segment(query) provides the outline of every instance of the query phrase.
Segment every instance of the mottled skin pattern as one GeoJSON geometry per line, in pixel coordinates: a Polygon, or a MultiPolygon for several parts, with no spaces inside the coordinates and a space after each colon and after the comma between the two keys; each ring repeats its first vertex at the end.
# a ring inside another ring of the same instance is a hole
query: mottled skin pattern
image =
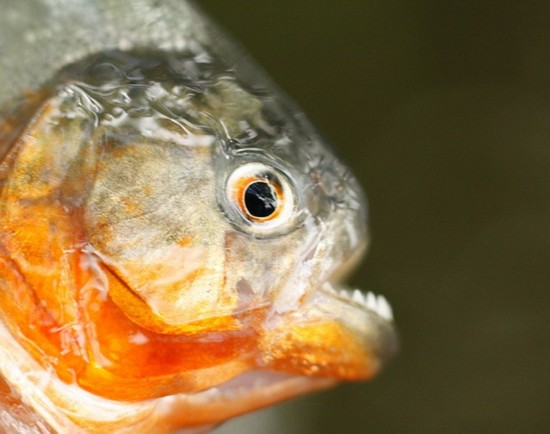
{"type": "MultiPolygon", "coordinates": [[[[208,427],[235,415],[345,380],[364,380],[376,373],[394,350],[395,339],[388,311],[337,291],[340,279],[357,261],[366,246],[366,206],[357,183],[292,104],[276,94],[264,78],[250,79],[250,65],[230,67],[225,58],[237,53],[219,41],[211,51],[201,39],[165,51],[151,46],[131,48],[129,31],[123,48],[103,42],[103,49],[59,69],[48,82],[5,105],[0,140],[0,326],[3,411],[16,416],[4,422],[7,430],[25,426],[31,431],[94,432],[169,432],[178,427],[208,427]],[[257,179],[275,179],[287,188],[278,202],[290,204],[290,212],[268,224],[251,219],[228,191],[228,179],[241,167],[262,167],[257,179]]],[[[99,2],[98,12],[113,15],[108,2],[99,2]]]]}

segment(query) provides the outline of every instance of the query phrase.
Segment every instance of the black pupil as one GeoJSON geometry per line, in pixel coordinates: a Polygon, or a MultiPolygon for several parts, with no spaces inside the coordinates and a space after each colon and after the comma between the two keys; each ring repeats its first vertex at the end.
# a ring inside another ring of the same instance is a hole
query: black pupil
{"type": "Polygon", "coordinates": [[[249,214],[254,217],[261,218],[269,217],[271,215],[275,212],[277,205],[277,198],[275,193],[271,187],[267,182],[258,181],[250,184],[245,191],[245,198],[244,196],[245,205],[249,214]]]}

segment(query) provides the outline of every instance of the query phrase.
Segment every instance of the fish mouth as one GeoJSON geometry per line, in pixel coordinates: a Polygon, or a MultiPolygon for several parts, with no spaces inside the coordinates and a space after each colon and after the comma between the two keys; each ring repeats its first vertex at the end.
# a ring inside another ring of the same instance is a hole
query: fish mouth
{"type": "Polygon", "coordinates": [[[160,398],[156,410],[160,414],[166,409],[167,414],[178,415],[173,421],[176,427],[184,421],[188,426],[205,427],[216,423],[212,415],[221,421],[286,400],[305,394],[332,387],[342,381],[368,379],[378,372],[397,351],[397,338],[394,326],[391,306],[383,296],[344,288],[341,284],[325,282],[301,308],[284,314],[279,318],[279,324],[268,326],[271,330],[266,333],[260,347],[262,355],[257,361],[256,369],[245,372],[218,386],[190,395],[160,398]]]}
{"type": "Polygon", "coordinates": [[[327,281],[314,291],[298,309],[282,313],[272,323],[268,324],[260,347],[265,368],[289,374],[308,376],[312,378],[328,378],[337,381],[355,381],[366,380],[377,374],[380,370],[397,351],[397,336],[393,323],[392,309],[385,298],[371,293],[364,294],[358,290],[347,290],[340,284],[327,281]]]}

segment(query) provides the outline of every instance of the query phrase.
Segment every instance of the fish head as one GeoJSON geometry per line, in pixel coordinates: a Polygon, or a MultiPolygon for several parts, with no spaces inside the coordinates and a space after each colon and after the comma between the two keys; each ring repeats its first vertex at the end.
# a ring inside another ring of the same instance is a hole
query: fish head
{"type": "MultiPolygon", "coordinates": [[[[367,205],[358,181],[293,104],[269,91],[260,92],[239,81],[239,77],[228,72],[201,76],[201,88],[182,82],[180,68],[174,68],[182,59],[168,56],[150,70],[143,61],[139,83],[101,83],[94,74],[94,89],[108,88],[109,92],[95,93],[96,105],[113,111],[120,98],[112,93],[113,86],[126,95],[133,92],[132,105],[138,114],[113,123],[111,117],[101,113],[99,123],[101,145],[94,164],[94,177],[84,209],[85,231],[89,240],[89,250],[100,259],[108,279],[108,294],[125,316],[148,332],[197,339],[231,340],[238,334],[245,336],[251,349],[241,351],[239,373],[268,371],[271,385],[274,371],[287,376],[312,377],[311,387],[343,380],[365,379],[373,376],[396,349],[390,308],[384,298],[345,289],[342,281],[362,257],[367,245],[367,205]],[[160,65],[173,65],[159,73],[160,65]],[[138,99],[143,107],[134,107],[138,99]]],[[[116,68],[118,76],[129,77],[128,67],[140,64],[139,57],[112,53],[94,62],[116,68]]],[[[200,387],[218,386],[220,376],[212,375],[213,366],[200,387]]],[[[250,402],[264,391],[260,388],[245,395],[250,402]]],[[[219,364],[219,370],[227,370],[226,364],[219,364]]]]}
{"type": "MultiPolygon", "coordinates": [[[[70,62],[55,70],[55,76],[5,115],[0,126],[0,225],[0,338],[0,369],[7,385],[55,430],[72,432],[86,426],[104,432],[131,426],[138,432],[215,424],[234,416],[343,381],[366,380],[378,372],[395,352],[396,339],[390,307],[383,297],[348,289],[343,281],[363,256],[368,243],[366,200],[357,180],[298,108],[251,63],[231,60],[245,57],[209,30],[208,20],[181,1],[173,3],[187,22],[207,23],[192,42],[167,46],[153,39],[163,32],[129,36],[117,27],[98,42],[90,41],[90,52],[71,53],[70,62]],[[154,38],[143,46],[141,36],[154,38]]],[[[171,14],[160,7],[164,21],[171,21],[171,14]]],[[[107,9],[106,20],[120,13],[107,9]]],[[[57,38],[56,28],[43,37],[57,38]]]]}
{"type": "Polygon", "coordinates": [[[156,62],[126,53],[108,53],[83,63],[95,73],[89,78],[86,72],[71,72],[69,84],[60,86],[56,99],[64,119],[76,118],[85,98],[87,108],[96,107],[96,113],[86,113],[90,126],[82,131],[82,144],[89,138],[90,157],[87,164],[92,175],[83,204],[84,231],[89,242],[88,250],[99,257],[107,270],[113,296],[119,306],[137,308],[128,312],[138,323],[161,333],[192,333],[200,330],[202,320],[206,330],[213,330],[211,318],[226,318],[225,326],[218,320],[219,330],[236,328],[235,318],[254,311],[270,312],[269,317],[296,309],[326,282],[335,280],[360,259],[366,245],[366,202],[357,181],[300,114],[271,96],[257,95],[225,70],[215,77],[201,77],[201,89],[184,82],[172,66],[161,68],[182,61],[176,56],[161,56],[156,62]],[[141,65],[141,78],[136,82],[126,79],[136,64],[141,65]],[[122,80],[114,80],[112,71],[100,79],[96,71],[109,65],[122,80]],[[125,107],[120,94],[131,95],[131,108],[125,107]]]}

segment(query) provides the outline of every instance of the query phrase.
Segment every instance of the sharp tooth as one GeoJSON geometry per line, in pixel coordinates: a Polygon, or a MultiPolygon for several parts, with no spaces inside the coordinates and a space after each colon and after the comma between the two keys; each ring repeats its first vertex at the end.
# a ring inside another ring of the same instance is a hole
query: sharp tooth
{"type": "Polygon", "coordinates": [[[376,297],[373,293],[369,291],[366,296],[366,301],[365,303],[368,308],[372,310],[377,311],[377,302],[376,297]]]}
{"type": "Polygon", "coordinates": [[[363,294],[357,289],[356,289],[353,291],[352,300],[360,304],[364,304],[365,302],[365,300],[363,294]]]}
{"type": "Polygon", "coordinates": [[[323,289],[327,291],[335,294],[337,293],[333,286],[328,282],[325,282],[323,285],[323,289]]]}
{"type": "Polygon", "coordinates": [[[381,317],[389,321],[393,320],[393,313],[390,305],[383,295],[376,295],[370,291],[366,294],[362,293],[359,289],[355,289],[352,291],[344,289],[338,289],[327,283],[323,287],[323,289],[340,297],[345,300],[350,300],[365,307],[374,312],[381,317]]]}
{"type": "Polygon", "coordinates": [[[380,315],[386,319],[391,320],[393,319],[393,315],[392,310],[390,305],[385,298],[381,295],[379,295],[377,299],[377,311],[380,315]]]}

